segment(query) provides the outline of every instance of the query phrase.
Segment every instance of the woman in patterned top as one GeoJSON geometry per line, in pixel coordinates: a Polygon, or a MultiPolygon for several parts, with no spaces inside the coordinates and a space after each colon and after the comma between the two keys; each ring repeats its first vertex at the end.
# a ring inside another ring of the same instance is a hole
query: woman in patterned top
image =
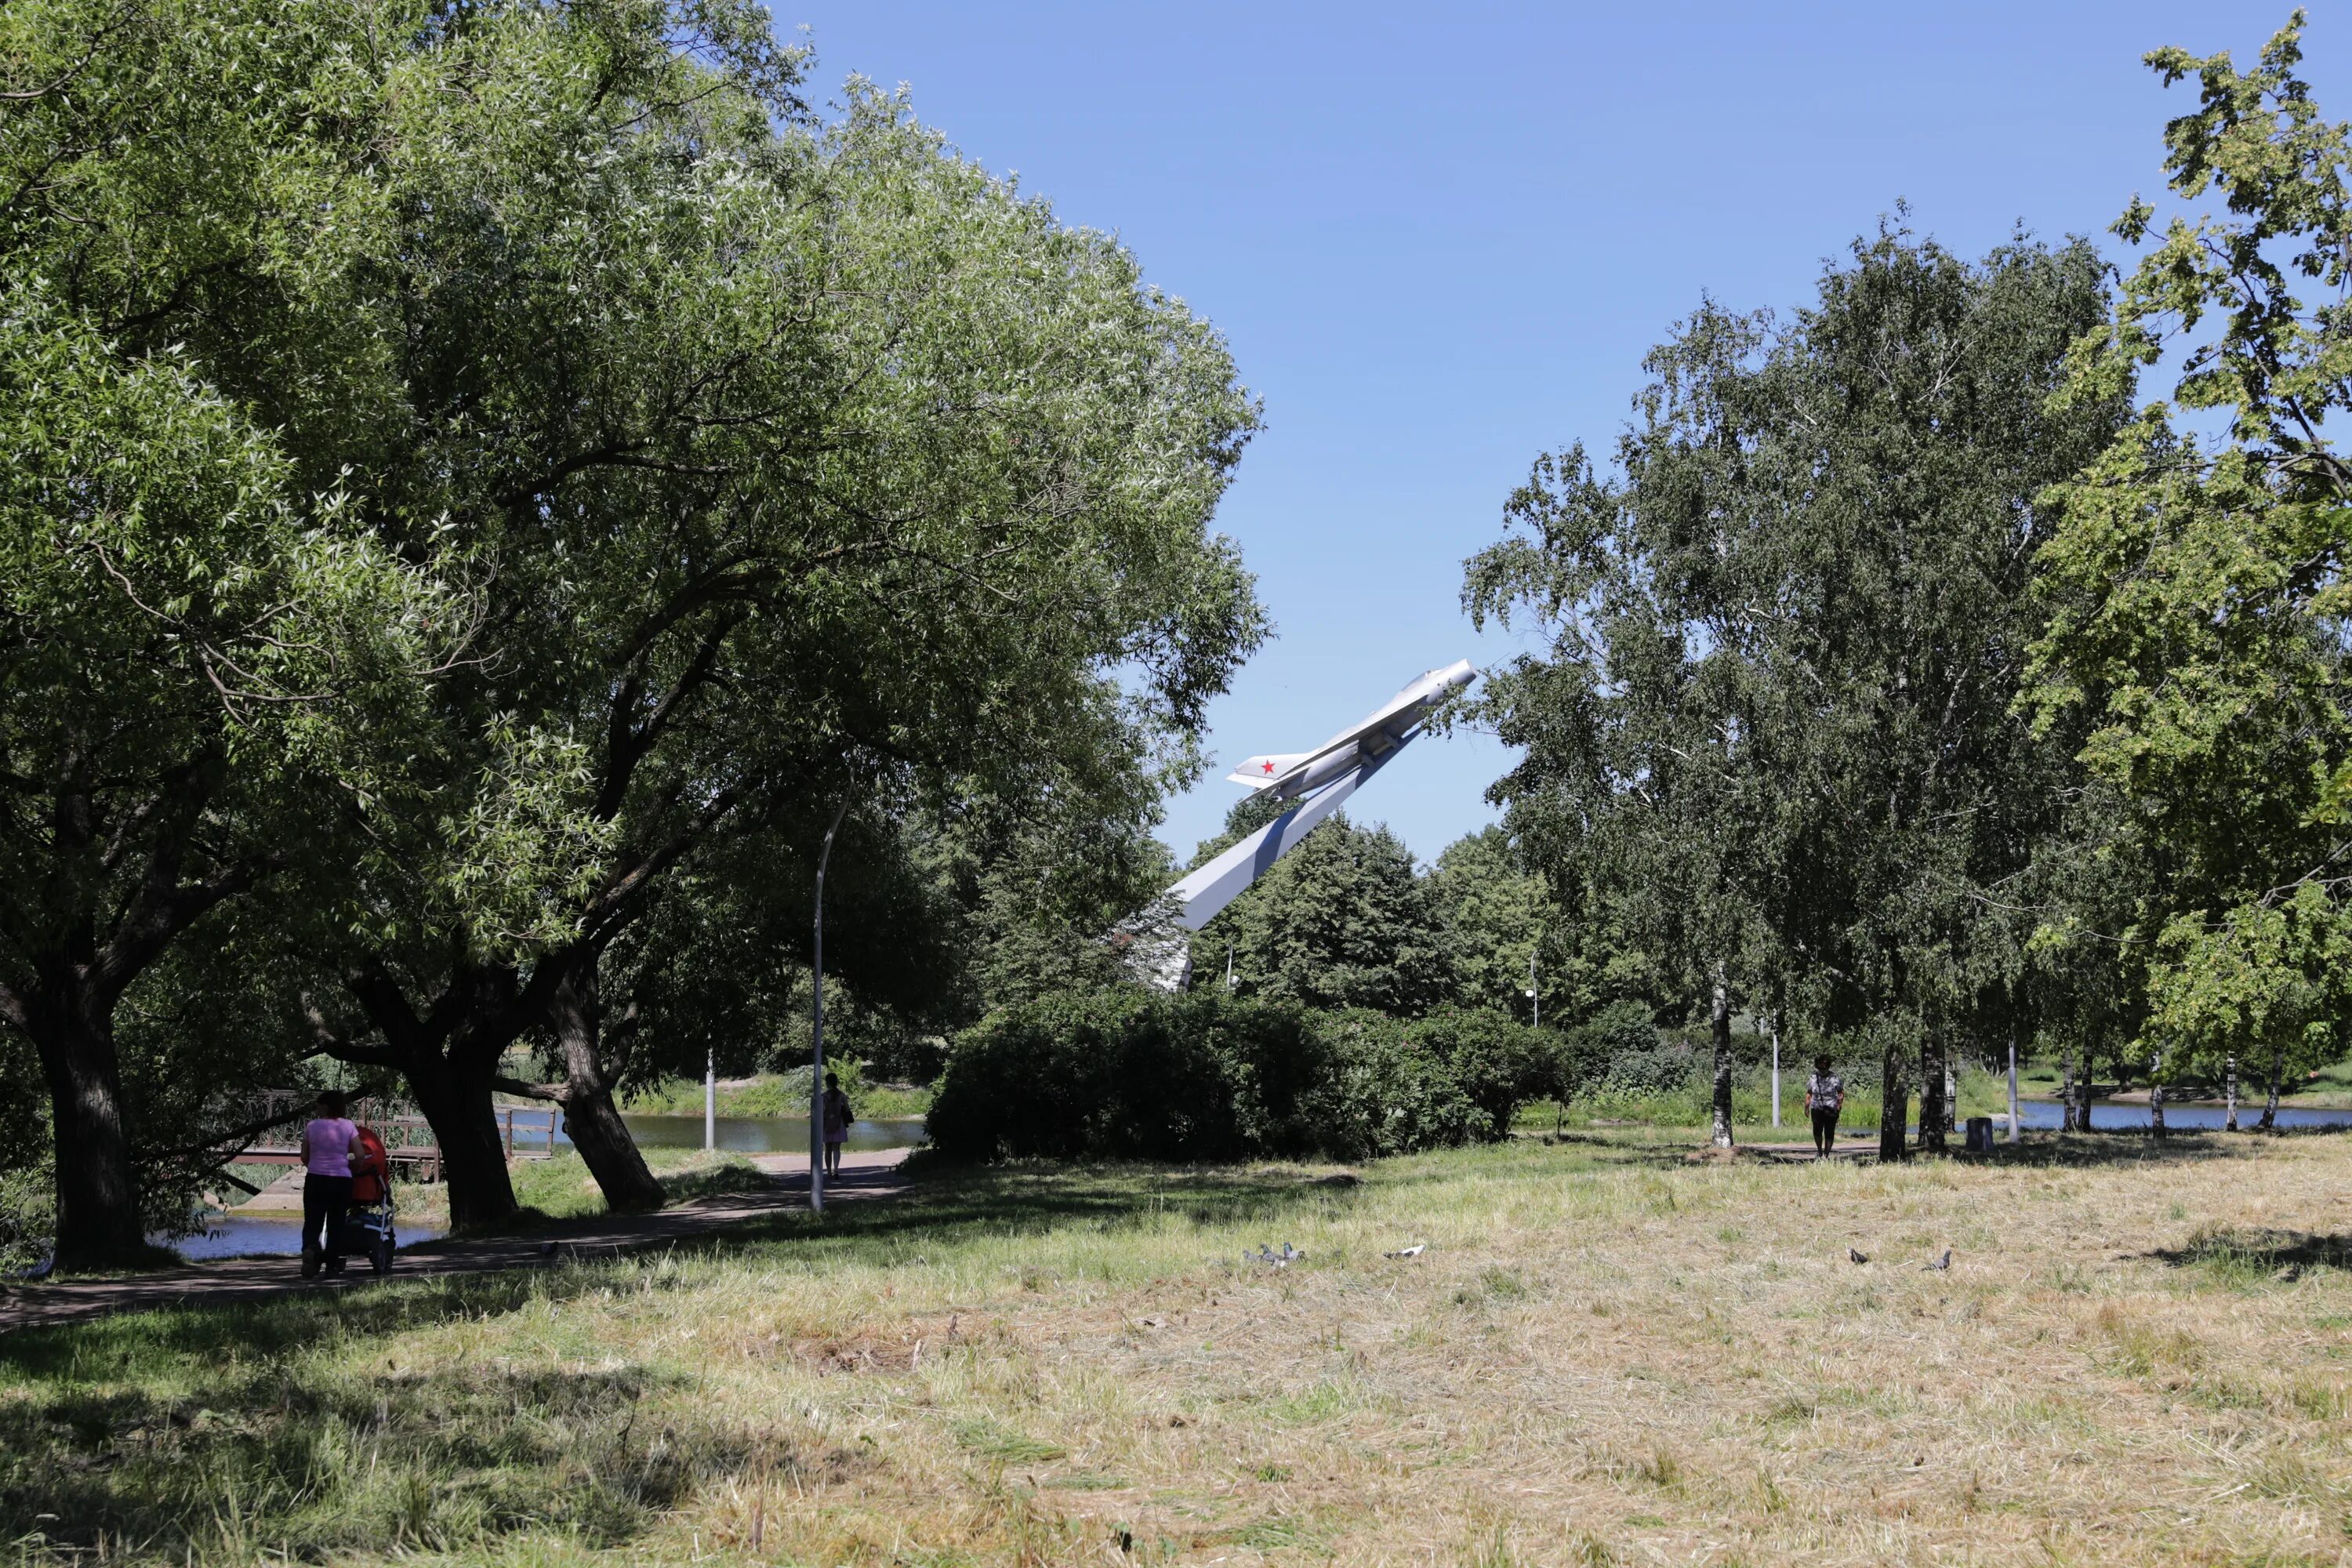
{"type": "Polygon", "coordinates": [[[1832,1058],[1824,1053],[1815,1058],[1813,1073],[1808,1078],[1805,1091],[1805,1104],[1810,1113],[1817,1158],[1824,1157],[1832,1152],[1844,1093],[1843,1079],[1832,1070],[1832,1058]]]}

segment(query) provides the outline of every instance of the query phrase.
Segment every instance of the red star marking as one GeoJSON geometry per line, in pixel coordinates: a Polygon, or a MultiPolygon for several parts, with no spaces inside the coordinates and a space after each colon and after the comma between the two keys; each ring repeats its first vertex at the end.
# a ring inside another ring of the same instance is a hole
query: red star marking
{"type": "Polygon", "coordinates": [[[1275,771],[1274,765],[1270,761],[1263,763],[1262,766],[1264,772],[1268,774],[1272,774],[1275,771]]]}

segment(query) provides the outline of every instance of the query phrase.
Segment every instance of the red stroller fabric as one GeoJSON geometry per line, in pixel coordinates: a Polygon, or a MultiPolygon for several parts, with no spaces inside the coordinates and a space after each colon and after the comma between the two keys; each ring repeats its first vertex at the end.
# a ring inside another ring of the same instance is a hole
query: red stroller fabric
{"type": "Polygon", "coordinates": [[[362,1126],[357,1129],[357,1138],[351,1159],[352,1180],[352,1201],[356,1204],[374,1204],[383,1201],[389,1172],[388,1152],[380,1136],[372,1128],[362,1126]]]}

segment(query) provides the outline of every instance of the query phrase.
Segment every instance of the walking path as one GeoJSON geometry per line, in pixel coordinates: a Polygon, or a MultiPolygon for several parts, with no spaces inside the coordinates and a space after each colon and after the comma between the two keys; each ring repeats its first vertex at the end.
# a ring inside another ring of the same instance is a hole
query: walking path
{"type": "MultiPolygon", "coordinates": [[[[715,1195],[684,1202],[646,1215],[615,1215],[557,1222],[522,1236],[428,1241],[398,1253],[390,1280],[552,1266],[583,1257],[610,1257],[695,1237],[804,1206],[808,1186],[806,1155],[759,1155],[753,1162],[776,1179],[768,1190],[715,1195]]],[[[343,1276],[306,1280],[299,1277],[297,1258],[283,1255],[219,1260],[151,1274],[84,1281],[0,1287],[0,1334],[130,1310],[225,1304],[291,1295],[364,1289],[377,1278],[357,1260],[343,1276]]],[[[907,1184],[898,1168],[909,1151],[904,1148],[845,1153],[843,1172],[826,1182],[827,1201],[868,1201],[898,1194],[907,1184]]]]}

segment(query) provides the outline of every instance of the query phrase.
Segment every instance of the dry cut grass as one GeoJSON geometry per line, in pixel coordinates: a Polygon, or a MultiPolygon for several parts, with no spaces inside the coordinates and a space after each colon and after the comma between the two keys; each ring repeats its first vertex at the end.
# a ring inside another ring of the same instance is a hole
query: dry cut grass
{"type": "Polygon", "coordinates": [[[2352,1140],[2213,1138],[2156,1147],[2120,1138],[2036,1142],[1990,1164],[1689,1164],[1671,1147],[1591,1139],[1448,1153],[1371,1167],[1354,1186],[1297,1167],[1232,1173],[940,1173],[913,1198],[699,1253],[376,1292],[342,1306],[163,1314],[0,1341],[0,1530],[32,1561],[105,1545],[110,1558],[562,1561],[576,1558],[818,1563],[2339,1563],[2352,1542],[2352,1140]],[[1242,1261],[1244,1248],[1290,1242],[1307,1257],[1286,1269],[1242,1261]]]}

